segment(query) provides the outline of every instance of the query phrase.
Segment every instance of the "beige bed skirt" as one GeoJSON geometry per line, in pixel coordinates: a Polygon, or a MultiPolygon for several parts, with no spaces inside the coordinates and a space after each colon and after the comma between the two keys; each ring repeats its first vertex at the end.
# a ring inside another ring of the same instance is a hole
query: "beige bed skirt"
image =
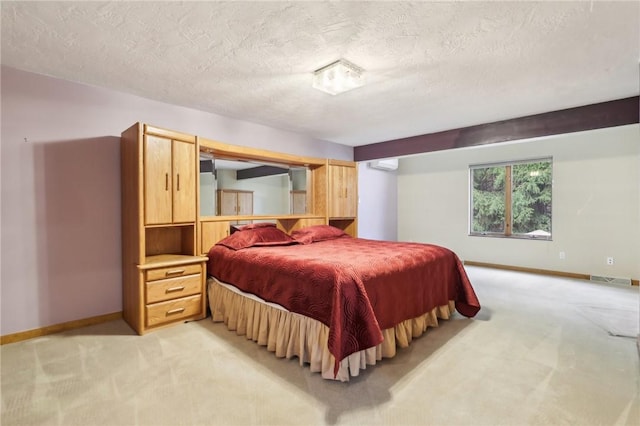
{"type": "Polygon", "coordinates": [[[327,348],[329,328],[317,320],[289,311],[278,305],[266,302],[252,295],[244,293],[232,286],[210,277],[207,282],[209,304],[213,322],[224,322],[228,329],[245,336],[260,345],[264,346],[278,357],[290,359],[295,356],[299,358],[301,365],[308,363],[312,372],[320,372],[323,378],[348,381],[351,376],[358,376],[361,369],[366,369],[367,365],[374,365],[383,358],[390,358],[396,356],[396,347],[406,348],[415,337],[422,335],[429,327],[438,327],[438,319],[448,319],[454,311],[454,302],[450,301],[448,305],[436,307],[431,311],[419,317],[404,321],[393,328],[383,330],[384,341],[377,346],[352,354],[341,361],[338,373],[334,378],[334,357],[327,348]]]}

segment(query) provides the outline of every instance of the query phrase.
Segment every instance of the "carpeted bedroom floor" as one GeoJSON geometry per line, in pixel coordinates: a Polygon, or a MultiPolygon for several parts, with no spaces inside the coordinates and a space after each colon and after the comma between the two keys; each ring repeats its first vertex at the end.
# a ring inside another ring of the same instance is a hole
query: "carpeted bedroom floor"
{"type": "Polygon", "coordinates": [[[466,268],[483,307],[475,320],[457,315],[428,332],[392,359],[384,360],[347,383],[327,381],[292,360],[278,359],[264,348],[207,319],[165,329],[139,337],[121,320],[0,347],[2,406],[1,425],[13,425],[344,425],[640,425],[640,372],[637,342],[639,315],[639,287],[625,287],[475,267],[466,268]]]}

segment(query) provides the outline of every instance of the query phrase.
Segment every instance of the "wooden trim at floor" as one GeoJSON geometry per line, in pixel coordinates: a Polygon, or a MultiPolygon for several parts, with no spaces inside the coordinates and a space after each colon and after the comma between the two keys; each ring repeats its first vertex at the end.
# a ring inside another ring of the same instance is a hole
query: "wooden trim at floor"
{"type": "MultiPolygon", "coordinates": [[[[122,319],[123,311],[76,320],[48,326],[31,330],[0,336],[0,345],[12,343],[65,331],[120,319],[122,319]]],[[[483,267],[544,275],[589,280],[591,275],[534,268],[522,267],[490,263],[465,260],[464,265],[483,267]]],[[[639,286],[640,280],[632,279],[632,286],[639,286]]]]}
{"type": "Polygon", "coordinates": [[[26,331],[0,336],[0,345],[12,343],[56,333],[102,323],[115,320],[122,318],[122,311],[111,313],[78,320],[61,323],[26,331]]]}
{"type": "MultiPolygon", "coordinates": [[[[522,267],[498,264],[489,263],[465,260],[463,263],[466,265],[483,267],[506,270],[521,272],[525,272],[537,274],[579,279],[590,280],[591,276],[588,274],[573,273],[567,272],[550,270],[534,268],[522,267]]],[[[631,281],[633,286],[637,286],[640,284],[640,280],[632,279],[631,281]]]]}

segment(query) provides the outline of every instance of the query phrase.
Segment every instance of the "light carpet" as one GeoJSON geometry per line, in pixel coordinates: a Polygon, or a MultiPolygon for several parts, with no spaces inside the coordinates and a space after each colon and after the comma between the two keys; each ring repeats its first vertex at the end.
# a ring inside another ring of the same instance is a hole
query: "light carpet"
{"type": "Polygon", "coordinates": [[[167,328],[138,337],[122,320],[2,346],[1,357],[2,425],[158,425],[576,425],[640,425],[640,371],[637,344],[639,297],[637,288],[474,267],[466,267],[483,308],[474,320],[457,315],[426,333],[392,359],[384,360],[347,383],[328,381],[298,365],[298,361],[278,359],[273,354],[208,319],[167,328]]]}

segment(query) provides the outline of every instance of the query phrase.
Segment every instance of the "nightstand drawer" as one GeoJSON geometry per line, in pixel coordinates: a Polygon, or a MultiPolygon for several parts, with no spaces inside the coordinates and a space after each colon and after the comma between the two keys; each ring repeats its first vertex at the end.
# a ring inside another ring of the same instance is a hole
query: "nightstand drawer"
{"type": "Polygon", "coordinates": [[[175,321],[180,320],[180,319],[197,315],[201,313],[201,307],[202,295],[196,295],[154,304],[146,306],[147,327],[175,321]]]}
{"type": "Polygon", "coordinates": [[[198,274],[202,272],[202,267],[200,263],[196,264],[181,265],[173,267],[150,269],[146,271],[146,281],[151,281],[182,276],[194,274],[198,274]]]}
{"type": "Polygon", "coordinates": [[[148,304],[182,297],[202,293],[202,276],[199,272],[198,274],[147,282],[146,285],[146,303],[148,304]]]}

